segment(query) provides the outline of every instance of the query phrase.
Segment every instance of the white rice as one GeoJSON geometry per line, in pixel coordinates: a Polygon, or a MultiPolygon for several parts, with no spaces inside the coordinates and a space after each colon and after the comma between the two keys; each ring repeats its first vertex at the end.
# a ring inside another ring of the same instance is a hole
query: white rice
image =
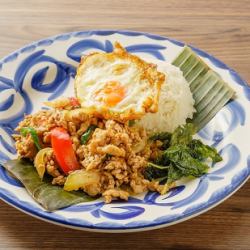
{"type": "Polygon", "coordinates": [[[162,86],[159,101],[159,107],[157,113],[149,113],[144,116],[139,122],[144,128],[153,132],[173,132],[178,126],[186,123],[186,118],[192,118],[195,111],[194,104],[194,100],[192,94],[190,90],[189,85],[184,77],[182,72],[179,68],[172,65],[168,63],[156,60],[158,61],[152,63],[155,63],[158,65],[158,71],[162,72],[166,74],[166,81],[162,86]]]}

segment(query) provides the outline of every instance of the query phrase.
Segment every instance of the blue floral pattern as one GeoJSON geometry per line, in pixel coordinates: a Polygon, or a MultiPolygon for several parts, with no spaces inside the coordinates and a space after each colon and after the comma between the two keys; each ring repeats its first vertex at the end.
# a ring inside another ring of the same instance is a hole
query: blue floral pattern
{"type": "MultiPolygon", "coordinates": [[[[250,101],[250,89],[237,73],[217,59],[203,51],[193,47],[196,52],[218,69],[228,72],[235,87],[242,91],[242,97],[228,103],[204,129],[199,132],[200,137],[219,149],[225,160],[220,164],[212,167],[211,172],[196,180],[191,183],[183,183],[174,188],[166,195],[162,196],[157,193],[149,192],[142,197],[131,197],[127,203],[115,201],[108,205],[101,200],[73,206],[51,213],[45,211],[28,196],[17,197],[14,190],[23,190],[21,183],[14,179],[0,166],[0,193],[0,197],[7,202],[33,215],[65,225],[82,228],[109,230],[139,229],[145,227],[152,227],[171,224],[190,217],[218,203],[223,199],[230,195],[246,181],[250,174],[250,157],[239,142],[234,138],[230,137],[241,128],[245,128],[248,123],[247,116],[248,112],[244,105],[250,101]],[[153,215],[151,211],[158,211],[153,215]]],[[[23,48],[0,61],[0,163],[5,161],[15,156],[14,142],[11,136],[19,121],[23,118],[23,114],[30,114],[36,107],[45,108],[36,103],[32,93],[36,93],[49,100],[64,94],[76,72],[76,63],[80,62],[81,56],[96,50],[109,52],[113,51],[113,44],[115,40],[126,41],[125,48],[132,53],[143,53],[160,60],[167,60],[169,47],[177,49],[185,45],[181,42],[155,35],[137,32],[104,30],[105,31],[83,31],[64,34],[36,42],[23,48]],[[54,56],[53,46],[62,46],[63,57],[54,56]],[[6,73],[5,68],[9,64],[13,64],[13,77],[6,73]],[[140,37],[140,42],[137,41],[136,37],[140,37]]]]}
{"type": "MultiPolygon", "coordinates": [[[[67,51],[67,56],[73,60],[77,61],[75,62],[80,62],[81,57],[86,54],[84,52],[90,49],[92,49],[99,50],[107,52],[111,52],[113,51],[113,47],[112,43],[108,40],[107,40],[103,43],[94,39],[86,39],[73,44],[67,51]]],[[[125,48],[128,52],[133,53],[139,53],[141,52],[149,54],[160,60],[164,60],[164,56],[162,54],[159,50],[163,50],[167,48],[166,47],[161,45],[149,44],[137,44],[135,45],[125,46],[125,48]]]]}
{"type": "Polygon", "coordinates": [[[219,120],[221,125],[219,128],[223,129],[221,130],[213,130],[211,123],[209,124],[199,132],[199,136],[207,140],[213,141],[216,146],[221,140],[222,142],[223,138],[230,134],[233,130],[239,126],[244,126],[245,124],[246,117],[246,113],[244,109],[240,103],[238,101],[234,100],[235,101],[230,101],[223,110],[216,115],[216,119],[214,119],[214,121],[219,120]]]}

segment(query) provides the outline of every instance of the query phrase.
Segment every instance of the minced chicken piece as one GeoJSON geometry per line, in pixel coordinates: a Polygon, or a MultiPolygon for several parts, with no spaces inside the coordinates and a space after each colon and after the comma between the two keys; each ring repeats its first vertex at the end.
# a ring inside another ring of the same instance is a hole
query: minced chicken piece
{"type": "Polygon", "coordinates": [[[124,200],[128,200],[129,194],[128,192],[122,190],[110,189],[106,191],[103,194],[104,199],[106,203],[110,203],[111,202],[113,198],[119,198],[124,200]]]}
{"type": "MultiPolygon", "coordinates": [[[[152,183],[144,178],[143,172],[147,165],[147,161],[152,154],[160,145],[155,145],[151,148],[147,143],[147,135],[144,129],[135,125],[131,126],[127,123],[122,123],[112,120],[99,119],[85,114],[81,108],[69,109],[67,105],[68,101],[64,100],[60,107],[60,102],[54,102],[56,109],[41,111],[31,115],[27,115],[17,128],[17,133],[23,127],[31,127],[36,130],[42,147],[52,147],[51,142],[51,130],[56,127],[61,127],[65,129],[69,135],[72,141],[73,149],[76,155],[80,168],[90,171],[98,171],[100,178],[99,182],[94,185],[86,185],[80,188],[91,196],[102,195],[107,203],[113,199],[122,199],[127,200],[130,194],[138,194],[148,190],[154,190],[161,192],[162,186],[157,183],[152,183]],[[95,126],[95,128],[88,139],[83,145],[81,142],[81,137],[88,129],[90,125],[95,126]],[[65,103],[68,109],[63,109],[65,103]]],[[[67,177],[63,172],[58,164],[52,150],[51,154],[46,155],[44,164],[45,164],[46,173],[53,177],[52,184],[59,185],[64,185],[67,177]]],[[[35,156],[38,151],[35,146],[30,135],[23,136],[21,135],[15,135],[16,145],[17,151],[20,157],[34,160],[35,156]]]]}

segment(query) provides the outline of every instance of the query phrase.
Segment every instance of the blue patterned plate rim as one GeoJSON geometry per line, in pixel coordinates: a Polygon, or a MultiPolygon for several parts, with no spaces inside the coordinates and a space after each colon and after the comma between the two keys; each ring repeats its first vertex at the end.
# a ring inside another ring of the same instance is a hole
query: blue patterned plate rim
{"type": "MultiPolygon", "coordinates": [[[[61,40],[57,38],[63,37],[67,37],[67,40],[73,37],[82,37],[84,38],[93,36],[91,35],[107,36],[105,35],[119,34],[127,36],[145,36],[154,40],[165,40],[169,41],[178,46],[183,47],[186,43],[180,41],[175,39],[164,36],[154,34],[146,32],[133,31],[129,30],[109,29],[102,29],[98,30],[91,30],[77,31],[64,33],[35,41],[24,46],[16,50],[8,55],[4,57],[0,60],[0,73],[1,71],[2,65],[11,61],[17,59],[18,55],[25,52],[29,52],[33,51],[36,47],[43,46],[48,46],[55,42],[61,40]]],[[[208,53],[190,44],[188,44],[191,48],[195,50],[199,55],[205,58],[208,58],[214,63],[222,69],[226,69],[232,73],[236,77],[235,81],[240,85],[249,89],[250,87],[244,79],[233,69],[219,59],[214,56],[210,53],[208,53]]]]}
{"type": "MultiPolygon", "coordinates": [[[[56,215],[36,208],[30,207],[28,203],[19,202],[18,198],[9,193],[0,187],[0,198],[7,203],[25,213],[40,219],[60,225],[76,229],[81,229],[93,231],[114,232],[123,232],[129,230],[128,232],[138,231],[153,229],[175,224],[179,222],[184,221],[190,218],[203,213],[219,204],[229,197],[241,187],[250,177],[250,157],[248,157],[247,166],[235,177],[231,184],[230,184],[214,196],[210,197],[209,201],[201,203],[190,209],[186,210],[181,214],[169,216],[163,216],[158,218],[153,221],[137,221],[134,225],[130,223],[126,224],[116,223],[108,223],[90,224],[89,222],[82,220],[79,221],[67,219],[59,215],[56,215]]],[[[88,30],[84,31],[80,31],[65,33],[36,41],[25,46],[17,50],[0,60],[0,72],[3,65],[9,62],[11,62],[18,58],[19,54],[31,52],[38,47],[43,46],[48,46],[57,41],[64,41],[69,39],[72,37],[80,37],[85,38],[93,35],[106,36],[114,34],[120,34],[126,36],[144,36],[154,40],[166,40],[178,46],[184,46],[184,43],[177,40],[162,36],[148,33],[126,30],[88,30]]],[[[219,68],[228,70],[236,83],[240,85],[244,90],[249,91],[250,87],[248,85],[234,70],[212,55],[202,50],[190,45],[200,56],[208,59],[219,68]]]]}

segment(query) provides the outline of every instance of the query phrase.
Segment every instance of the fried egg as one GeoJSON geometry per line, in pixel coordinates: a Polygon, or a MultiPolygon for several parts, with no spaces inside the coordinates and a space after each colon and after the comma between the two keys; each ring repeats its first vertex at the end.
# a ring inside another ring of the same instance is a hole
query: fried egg
{"type": "Polygon", "coordinates": [[[165,75],[162,73],[157,71],[157,66],[146,62],[134,55],[128,53],[119,43],[115,43],[115,48],[113,52],[109,53],[103,53],[99,52],[90,54],[82,58],[79,67],[78,66],[75,82],[75,87],[76,95],[79,100],[82,107],[87,113],[106,119],[112,119],[120,121],[124,121],[141,118],[145,114],[150,112],[153,113],[157,112],[158,108],[159,93],[163,82],[165,81],[165,75]]]}

